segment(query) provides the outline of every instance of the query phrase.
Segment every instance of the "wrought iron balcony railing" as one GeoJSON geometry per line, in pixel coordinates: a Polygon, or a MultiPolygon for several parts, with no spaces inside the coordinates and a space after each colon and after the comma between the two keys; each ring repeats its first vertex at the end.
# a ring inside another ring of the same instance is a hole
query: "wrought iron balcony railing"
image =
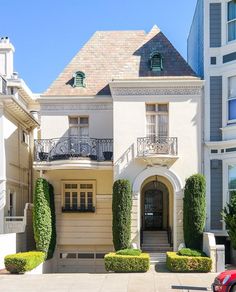
{"type": "Polygon", "coordinates": [[[0,94],[6,95],[7,93],[7,82],[1,75],[0,77],[0,94]]]}
{"type": "Polygon", "coordinates": [[[142,156],[159,155],[171,155],[176,156],[178,153],[178,146],[177,137],[162,137],[152,136],[150,137],[142,137],[137,139],[137,150],[138,156],[142,156]]]}
{"type": "Polygon", "coordinates": [[[96,161],[111,161],[113,156],[113,139],[98,139],[86,137],[78,136],[71,136],[69,137],[64,137],[52,139],[47,139],[35,140],[34,144],[35,156],[35,161],[46,161],[65,160],[70,159],[89,158],[96,161]]]}

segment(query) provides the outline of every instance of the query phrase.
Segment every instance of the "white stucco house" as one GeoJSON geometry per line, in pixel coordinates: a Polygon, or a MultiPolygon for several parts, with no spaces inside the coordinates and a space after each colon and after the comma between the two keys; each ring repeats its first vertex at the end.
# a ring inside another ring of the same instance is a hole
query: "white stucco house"
{"type": "Polygon", "coordinates": [[[204,173],[207,179],[207,217],[206,230],[214,233],[218,243],[225,243],[227,252],[226,261],[229,262],[230,243],[227,238],[227,234],[224,222],[222,220],[221,212],[223,208],[230,199],[232,193],[236,191],[236,128],[235,124],[236,120],[236,38],[235,30],[236,26],[236,4],[230,0],[198,0],[188,40],[188,61],[191,66],[198,76],[205,80],[204,111],[204,173]]]}
{"type": "Polygon", "coordinates": [[[41,124],[34,143],[34,179],[42,175],[54,186],[56,205],[57,231],[57,246],[54,258],[54,272],[93,271],[100,270],[103,265],[102,260],[105,253],[113,249],[112,236],[112,186],[114,181],[120,178],[129,179],[132,185],[133,200],[132,219],[132,241],[145,250],[163,253],[168,250],[176,249],[183,240],[183,219],[182,202],[185,179],[191,175],[203,171],[202,160],[203,153],[202,142],[203,137],[202,124],[203,102],[202,97],[203,81],[198,77],[165,36],[155,25],[150,32],[140,31],[97,31],[72,60],[48,89],[36,100],[39,104],[38,116],[41,124]]]}

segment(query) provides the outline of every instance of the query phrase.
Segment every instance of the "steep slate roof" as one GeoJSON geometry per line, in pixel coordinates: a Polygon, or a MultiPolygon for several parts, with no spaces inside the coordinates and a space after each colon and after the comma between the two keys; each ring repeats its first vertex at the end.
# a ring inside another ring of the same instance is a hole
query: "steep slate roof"
{"type": "Polygon", "coordinates": [[[159,29],[155,25],[147,35],[144,31],[98,31],[92,37],[77,54],[44,94],[44,96],[73,96],[104,95],[111,94],[108,83],[113,79],[129,79],[141,77],[147,77],[149,78],[161,76],[188,76],[197,77],[194,72],[183,58],[159,29]],[[150,54],[157,50],[163,57],[163,71],[159,72],[152,72],[149,67],[149,60],[150,54]],[[85,73],[85,88],[73,87],[73,74],[77,71],[81,71],[85,73]]]}

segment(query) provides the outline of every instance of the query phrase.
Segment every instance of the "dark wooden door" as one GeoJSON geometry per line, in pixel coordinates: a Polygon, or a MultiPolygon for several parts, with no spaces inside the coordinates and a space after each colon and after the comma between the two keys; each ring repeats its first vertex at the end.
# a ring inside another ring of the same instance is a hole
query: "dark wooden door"
{"type": "Polygon", "coordinates": [[[147,230],[161,230],[163,227],[163,192],[159,190],[149,190],[145,192],[144,203],[144,229],[147,230]]]}

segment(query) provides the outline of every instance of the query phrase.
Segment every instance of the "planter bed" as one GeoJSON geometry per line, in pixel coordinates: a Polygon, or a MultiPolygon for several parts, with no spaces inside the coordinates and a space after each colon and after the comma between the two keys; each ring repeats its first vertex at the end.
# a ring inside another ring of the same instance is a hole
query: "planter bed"
{"type": "Polygon", "coordinates": [[[167,259],[166,264],[168,269],[173,272],[202,272],[206,273],[211,271],[212,266],[212,262],[211,258],[207,257],[186,256],[181,256],[179,255],[175,252],[167,252],[167,259]]]}

